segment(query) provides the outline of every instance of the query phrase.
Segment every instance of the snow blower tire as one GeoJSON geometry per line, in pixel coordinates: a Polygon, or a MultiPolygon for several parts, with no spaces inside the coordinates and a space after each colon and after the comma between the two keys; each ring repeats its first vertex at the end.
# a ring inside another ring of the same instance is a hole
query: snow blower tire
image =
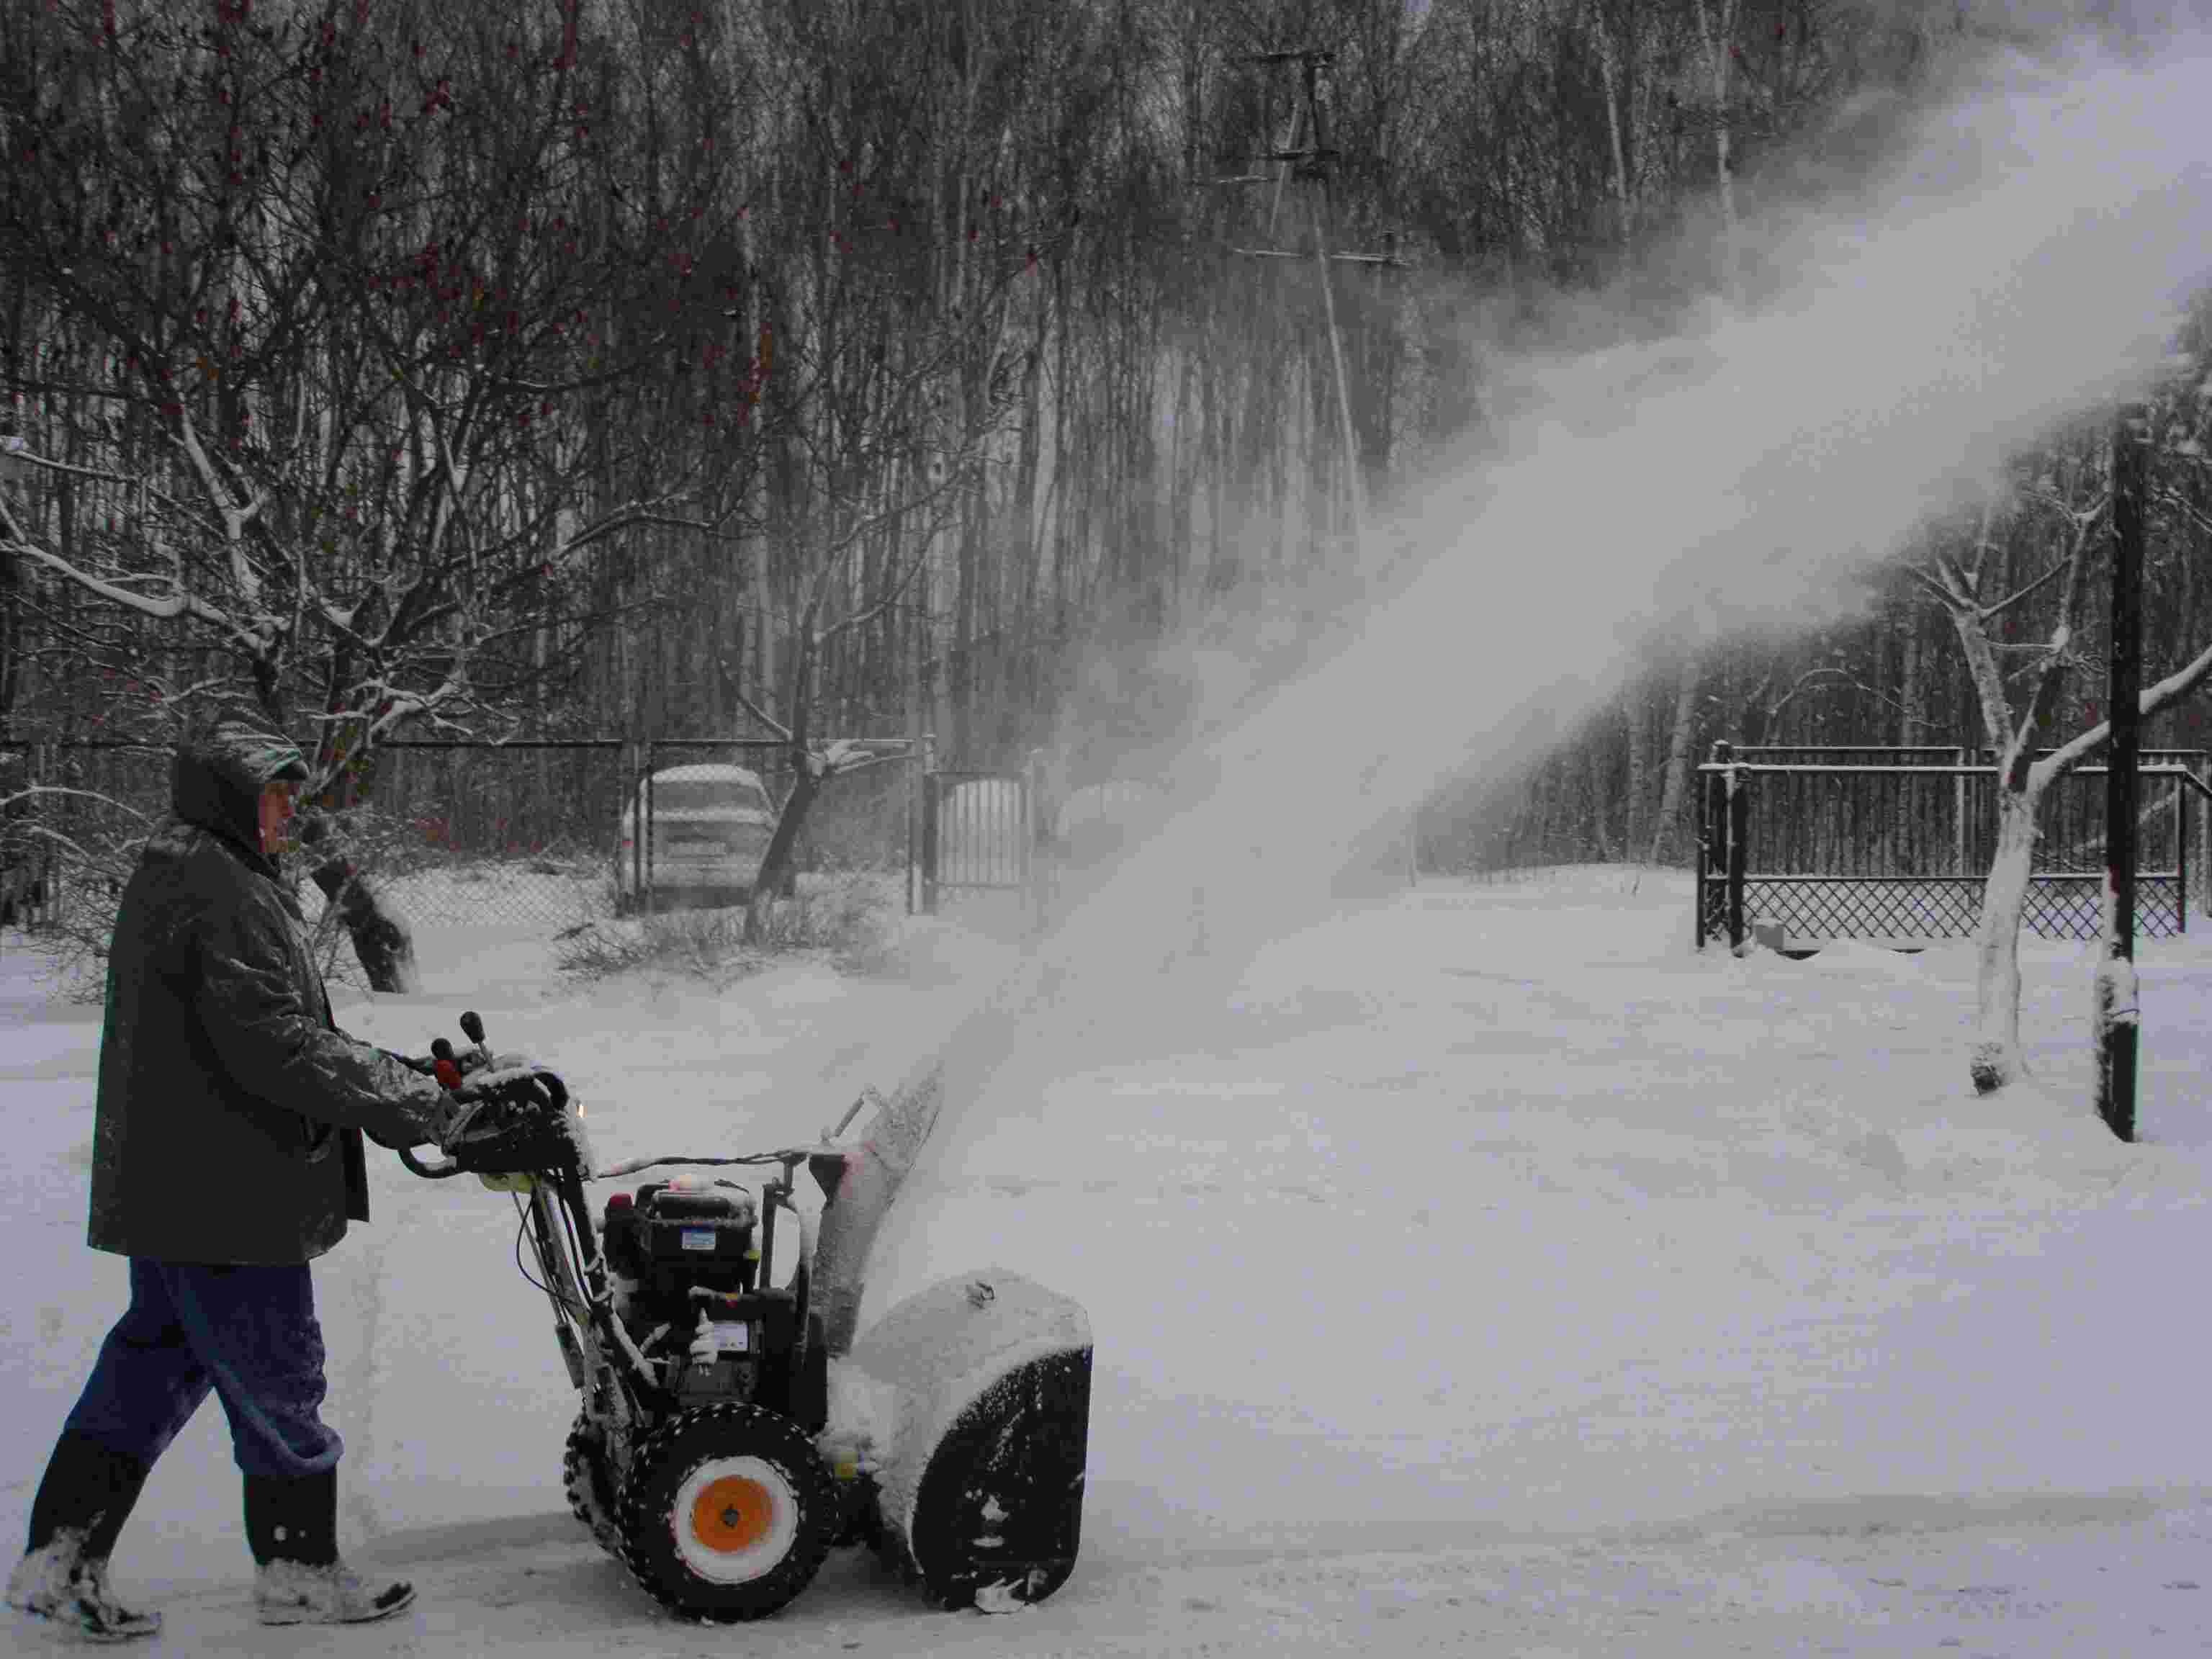
{"type": "Polygon", "coordinates": [[[679,1616],[712,1624],[750,1620],[775,1613],[805,1588],[822,1565],[837,1525],[839,1506],[834,1486],[809,1435],[789,1419],[756,1406],[731,1402],[694,1409],[671,1418],[637,1444],[619,1506],[623,1560],[640,1585],[661,1605],[679,1616]]]}
{"type": "Polygon", "coordinates": [[[563,1460],[563,1487],[573,1516],[590,1531],[597,1542],[617,1560],[623,1557],[623,1534],[619,1522],[615,1484],[598,1436],[586,1417],[580,1413],[567,1439],[563,1460]]]}

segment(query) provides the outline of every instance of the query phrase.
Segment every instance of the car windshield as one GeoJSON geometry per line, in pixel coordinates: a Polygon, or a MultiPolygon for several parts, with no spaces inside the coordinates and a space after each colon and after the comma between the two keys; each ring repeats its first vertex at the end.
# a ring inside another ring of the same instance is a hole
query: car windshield
{"type": "Polygon", "coordinates": [[[655,781],[651,786],[649,810],[655,813],[675,811],[766,811],[768,804],[759,786],[740,780],[714,780],[708,781],[655,781]]]}

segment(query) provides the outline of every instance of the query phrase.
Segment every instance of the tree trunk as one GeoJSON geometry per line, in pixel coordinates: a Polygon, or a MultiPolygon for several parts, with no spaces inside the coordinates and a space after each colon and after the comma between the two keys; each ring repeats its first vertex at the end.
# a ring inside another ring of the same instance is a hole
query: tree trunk
{"type": "MultiPolygon", "coordinates": [[[[412,994],[420,983],[410,932],[404,921],[385,907],[369,878],[346,857],[321,858],[311,869],[311,878],[345,929],[372,989],[382,993],[412,994]]],[[[303,822],[301,836],[303,852],[328,838],[327,821],[317,817],[303,822]]]]}
{"type": "Polygon", "coordinates": [[[1599,862],[1612,863],[1616,860],[1616,851],[1611,832],[1612,805],[1612,769],[1610,763],[1610,734],[1594,731],[1586,741],[1584,753],[1590,808],[1589,844],[1599,862]]]}
{"type": "Polygon", "coordinates": [[[764,943],[769,908],[771,899],[791,891],[793,853],[812,804],[822,786],[818,762],[802,750],[796,751],[793,787],[786,799],[748,897],[742,936],[744,945],[757,947],[764,943]]]}
{"type": "Polygon", "coordinates": [[[1909,611],[1899,624],[1902,639],[1901,682],[1899,693],[1896,743],[1902,747],[1920,742],[1928,725],[1925,716],[1927,696],[1924,670],[1924,654],[1919,616],[1909,611]]]}
{"type": "MultiPolygon", "coordinates": [[[[309,876],[345,930],[373,991],[410,994],[419,983],[410,930],[404,920],[386,908],[374,884],[335,842],[330,819],[319,811],[302,816],[298,834],[301,853],[313,858],[309,876]]],[[[336,749],[328,747],[317,757],[319,775],[331,781],[320,799],[325,808],[350,808],[374,778],[374,750],[359,757],[357,765],[336,749]]]]}
{"type": "Polygon", "coordinates": [[[1688,781],[1699,678],[1698,660],[1693,654],[1684,662],[1678,684],[1660,804],[1649,848],[1646,863],[1657,866],[1665,852],[1670,851],[1688,781]]]}
{"type": "Polygon", "coordinates": [[[1624,693],[1620,704],[1626,725],[1627,771],[1624,816],[1624,832],[1628,856],[1632,858],[1636,848],[1643,843],[1650,811],[1650,714],[1644,687],[1638,684],[1624,693]]]}
{"type": "Polygon", "coordinates": [[[1977,1092],[1989,1095],[2011,1084],[2019,1075],[2019,1008],[2021,987],[2017,942],[2030,881],[2041,791],[2012,787],[2009,780],[2001,780],[1996,847],[1985,884],[1981,915],[1976,935],[1978,1010],[1977,1034],[1970,1069],[1977,1092]]]}

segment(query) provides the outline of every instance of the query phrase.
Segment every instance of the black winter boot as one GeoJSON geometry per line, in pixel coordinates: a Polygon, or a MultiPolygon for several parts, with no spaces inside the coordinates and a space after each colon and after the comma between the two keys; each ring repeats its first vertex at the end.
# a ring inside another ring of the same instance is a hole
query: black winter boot
{"type": "Polygon", "coordinates": [[[246,1530],[257,1567],[255,1601],[259,1620],[265,1625],[362,1623],[390,1617],[410,1605],[416,1595],[411,1584],[397,1581],[378,1587],[367,1583],[340,1560],[336,1546],[337,1481],[335,1471],[295,1479],[246,1476],[244,1487],[246,1530]]]}
{"type": "Polygon", "coordinates": [[[159,1615],[131,1611],[114,1601],[107,1584],[108,1558],[149,1475],[148,1467],[85,1437],[64,1434],[57,1443],[32,1506],[26,1553],[9,1578],[5,1599],[10,1607],[75,1630],[93,1640],[117,1641],[152,1635],[161,1627],[159,1615]]]}

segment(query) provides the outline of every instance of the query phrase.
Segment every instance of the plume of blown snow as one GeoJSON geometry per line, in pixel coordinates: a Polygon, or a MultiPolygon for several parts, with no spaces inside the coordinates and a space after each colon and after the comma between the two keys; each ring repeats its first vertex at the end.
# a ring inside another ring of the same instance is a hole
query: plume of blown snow
{"type": "MultiPolygon", "coordinates": [[[[1401,573],[1317,661],[1185,760],[1178,807],[946,1045],[945,1111],[924,1160],[948,1179],[978,1153],[1002,1115],[1032,1110],[1051,1078],[1096,1058],[1205,1045],[1188,1011],[1213,1010],[1256,948],[1322,913],[1349,872],[1376,865],[1439,777],[1469,771],[1501,776],[1616,695],[1650,647],[1749,629],[1795,630],[1845,613],[1873,565],[1895,556],[1921,526],[1994,488],[2007,459],[2058,425],[2140,392],[2158,372],[2182,304],[2212,270],[2212,177],[2202,137],[2212,94],[2212,42],[2191,31],[2125,62],[2090,46],[1987,59],[1942,103],[1899,125],[1874,171],[1752,249],[1755,300],[1713,306],[1697,326],[1657,342],[1521,360],[1509,427],[1379,514],[1370,532],[1380,562],[1401,573]]],[[[916,1199],[886,1231],[872,1301],[933,1276],[926,1201],[916,1199]]]]}

